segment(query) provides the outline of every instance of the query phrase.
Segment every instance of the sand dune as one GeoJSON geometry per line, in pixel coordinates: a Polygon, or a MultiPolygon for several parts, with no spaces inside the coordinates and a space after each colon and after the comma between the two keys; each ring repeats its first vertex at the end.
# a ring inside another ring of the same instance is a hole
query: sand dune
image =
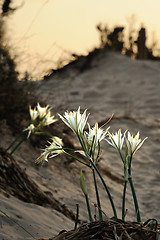
{"type": "MultiPolygon", "coordinates": [[[[160,197],[160,93],[160,62],[133,60],[118,53],[110,52],[104,50],[100,50],[88,61],[87,57],[82,57],[77,61],[52,74],[44,80],[36,83],[35,95],[37,96],[38,101],[46,103],[53,107],[52,113],[62,113],[67,110],[76,110],[80,105],[82,110],[87,109],[90,114],[89,121],[92,126],[96,120],[100,123],[105,122],[114,112],[114,119],[109,123],[111,132],[117,131],[120,127],[124,132],[128,128],[134,135],[140,130],[141,138],[148,137],[142,148],[135,155],[133,161],[133,177],[138,197],[143,221],[152,218],[160,219],[159,203],[160,197]]],[[[35,166],[34,161],[40,153],[39,147],[34,147],[28,142],[21,146],[19,151],[15,152],[14,157],[21,167],[26,169],[27,172],[43,191],[48,191],[58,200],[74,212],[76,211],[76,204],[80,204],[80,218],[83,220],[88,220],[84,198],[79,186],[79,178],[80,170],[85,168],[75,161],[65,166],[66,159],[64,156],[55,158],[44,167],[35,166]]],[[[5,212],[30,232],[35,238],[47,236],[53,236],[63,229],[68,230],[74,228],[74,222],[53,209],[23,202],[12,196],[8,198],[0,194],[1,209],[5,212]]],[[[105,141],[102,145],[102,156],[99,165],[108,170],[117,177],[121,178],[123,174],[123,167],[120,159],[116,151],[110,146],[105,141]]],[[[1,229],[0,233],[1,239],[33,239],[1,213],[0,216],[1,229]]],[[[120,215],[123,185],[111,179],[109,176],[105,175],[104,177],[110,188],[120,215]]],[[[98,182],[102,201],[102,207],[107,216],[111,217],[113,214],[106,195],[100,182],[98,182]]],[[[127,209],[128,207],[127,219],[135,220],[134,208],[130,191],[128,188],[127,195],[127,209]]],[[[86,168],[85,173],[91,201],[95,202],[95,194],[91,174],[86,168]]],[[[8,127],[4,126],[1,132],[5,137],[5,141],[1,139],[1,146],[5,148],[14,137],[8,127]]],[[[73,136],[72,144],[77,146],[77,141],[73,136]]],[[[63,123],[57,123],[57,128],[62,127],[63,123]]]]}

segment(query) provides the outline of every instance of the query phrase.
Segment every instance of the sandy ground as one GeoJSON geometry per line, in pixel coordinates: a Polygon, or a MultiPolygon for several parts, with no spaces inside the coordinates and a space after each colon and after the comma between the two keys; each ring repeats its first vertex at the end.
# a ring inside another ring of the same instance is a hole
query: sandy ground
{"type": "MultiPolygon", "coordinates": [[[[155,218],[160,221],[159,200],[160,202],[160,95],[160,62],[132,60],[120,54],[111,52],[101,51],[91,59],[83,58],[76,63],[71,64],[60,71],[56,72],[46,79],[37,83],[35,93],[37,97],[38,101],[46,103],[53,107],[52,110],[53,114],[59,113],[63,114],[67,110],[76,110],[80,105],[82,110],[87,109],[90,114],[89,121],[92,126],[96,121],[103,122],[114,113],[115,118],[108,124],[111,126],[110,132],[114,132],[121,128],[123,132],[127,129],[134,134],[140,131],[141,138],[148,137],[142,148],[135,155],[133,161],[133,177],[141,211],[142,219],[144,221],[150,218],[155,218]]],[[[58,156],[52,160],[44,167],[35,166],[34,161],[40,153],[40,149],[31,145],[29,141],[26,143],[22,144],[19,150],[13,156],[20,165],[32,178],[42,190],[50,192],[54,197],[74,212],[76,211],[76,204],[80,205],[80,219],[88,221],[84,198],[79,185],[79,175],[81,169],[85,170],[85,174],[91,202],[95,203],[95,195],[91,172],[76,162],[72,162],[66,167],[66,158],[58,156]]],[[[74,222],[53,209],[23,202],[12,196],[8,198],[0,193],[0,199],[1,205],[0,209],[25,228],[36,238],[47,236],[55,236],[60,231],[64,229],[69,230],[74,227],[74,222]]],[[[117,177],[122,178],[123,172],[123,167],[117,152],[105,142],[103,142],[100,165],[108,170],[117,177]]],[[[0,212],[0,238],[5,240],[24,239],[34,239],[22,229],[0,212]]],[[[123,185],[104,175],[105,180],[109,186],[118,210],[119,218],[121,215],[121,204],[123,185]]],[[[100,182],[98,182],[102,201],[102,208],[106,215],[110,217],[113,216],[106,194],[100,182]]],[[[135,220],[134,208],[129,187],[127,193],[127,206],[128,210],[127,217],[128,220],[135,220]]],[[[7,126],[3,126],[1,133],[5,137],[1,142],[1,146],[5,148],[14,137],[7,126]]],[[[77,140],[73,137],[71,141],[77,147],[77,140]]],[[[95,211],[94,206],[91,211],[95,211]]]]}

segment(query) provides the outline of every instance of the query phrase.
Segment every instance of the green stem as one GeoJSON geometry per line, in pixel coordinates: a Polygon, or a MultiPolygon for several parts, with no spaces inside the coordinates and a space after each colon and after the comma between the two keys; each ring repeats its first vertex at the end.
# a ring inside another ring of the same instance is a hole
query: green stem
{"type": "Polygon", "coordinates": [[[93,141],[92,145],[93,143],[92,154],[92,158],[94,161],[94,157],[96,148],[95,139],[95,135],[93,138],[93,141]]]}
{"type": "Polygon", "coordinates": [[[124,164],[124,160],[121,152],[118,148],[118,151],[120,155],[122,161],[124,164]]]}
{"type": "Polygon", "coordinates": [[[36,136],[37,135],[41,135],[46,136],[51,138],[52,136],[52,135],[46,132],[41,132],[35,131],[36,136]]]}
{"type": "Polygon", "coordinates": [[[128,179],[129,179],[130,186],[132,191],[132,197],[133,195],[135,209],[137,218],[137,222],[141,222],[141,218],[139,209],[138,202],[136,194],[133,183],[131,175],[130,175],[128,179]]]}
{"type": "Polygon", "coordinates": [[[125,218],[125,210],[126,212],[125,206],[126,192],[127,186],[127,182],[129,182],[125,180],[124,185],[123,194],[122,207],[122,219],[124,222],[125,218]]]}
{"type": "Polygon", "coordinates": [[[108,195],[112,208],[114,215],[114,217],[118,218],[117,217],[116,209],[112,198],[112,197],[108,188],[106,184],[99,171],[97,167],[96,166],[95,164],[96,173],[97,172],[101,180],[108,195]]]}
{"type": "Polygon", "coordinates": [[[85,165],[90,168],[90,165],[82,161],[76,157],[72,155],[65,151],[65,154],[72,158],[73,158],[79,162],[85,165]]]}
{"type": "Polygon", "coordinates": [[[8,151],[16,142],[23,134],[23,131],[22,133],[18,135],[15,139],[9,146],[6,150],[8,151]]]}
{"type": "Polygon", "coordinates": [[[89,155],[90,157],[92,154],[92,159],[94,159],[93,150],[92,152],[94,140],[95,136],[93,136],[93,138],[90,150],[89,155]]]}
{"type": "Polygon", "coordinates": [[[108,188],[103,178],[96,165],[97,164],[94,164],[88,154],[86,155],[90,162],[92,166],[93,167],[94,167],[102,182],[102,184],[103,184],[106,191],[108,195],[112,208],[114,215],[115,218],[117,218],[116,208],[115,207],[112,197],[108,188]]]}
{"type": "Polygon", "coordinates": [[[81,137],[83,145],[83,149],[86,153],[87,149],[86,145],[83,134],[81,134],[81,137]]]}
{"type": "Polygon", "coordinates": [[[26,138],[26,136],[24,135],[20,142],[16,145],[10,153],[11,156],[14,152],[22,143],[26,138]]]}
{"type": "Polygon", "coordinates": [[[82,133],[81,135],[77,134],[77,136],[79,140],[83,150],[84,150],[85,153],[86,151],[86,147],[82,133]]]}
{"type": "Polygon", "coordinates": [[[86,203],[89,217],[90,222],[94,221],[93,220],[91,213],[90,205],[89,202],[88,195],[85,194],[86,203]]]}
{"type": "Polygon", "coordinates": [[[98,208],[99,214],[99,220],[102,221],[103,219],[102,215],[101,206],[99,194],[97,184],[95,173],[95,168],[92,167],[92,170],[94,182],[96,194],[98,208]]]}

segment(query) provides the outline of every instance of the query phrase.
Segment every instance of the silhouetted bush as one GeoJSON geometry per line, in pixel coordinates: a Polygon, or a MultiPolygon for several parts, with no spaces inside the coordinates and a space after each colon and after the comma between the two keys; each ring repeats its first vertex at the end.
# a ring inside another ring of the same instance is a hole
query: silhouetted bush
{"type": "Polygon", "coordinates": [[[124,37],[123,33],[124,27],[120,26],[121,27],[116,27],[112,30],[114,31],[109,30],[106,25],[104,26],[101,25],[103,24],[99,24],[98,26],[97,24],[97,29],[100,33],[100,39],[101,41],[100,46],[104,48],[108,48],[112,50],[118,51],[122,51],[124,43],[123,38],[124,37]]]}
{"type": "Polygon", "coordinates": [[[5,120],[6,120],[8,124],[12,126],[16,125],[20,123],[24,114],[26,114],[28,110],[27,102],[27,93],[23,85],[18,83],[18,74],[15,69],[15,66],[14,59],[11,58],[9,51],[7,48],[6,43],[4,46],[4,27],[5,21],[4,23],[3,18],[1,14],[0,16],[0,70],[1,68],[0,75],[0,121],[5,120]]]}
{"type": "Polygon", "coordinates": [[[155,57],[153,54],[155,46],[155,42],[153,43],[151,47],[147,47],[146,44],[146,29],[142,27],[138,32],[137,30],[137,37],[133,36],[136,32],[134,28],[130,26],[131,30],[130,28],[128,39],[129,40],[124,41],[124,33],[123,35],[124,27],[122,26],[116,27],[112,30],[111,30],[105,25],[101,23],[96,26],[96,27],[100,34],[100,48],[106,48],[110,50],[118,51],[122,52],[128,56],[139,59],[144,59],[159,60],[160,58],[159,56],[155,57]]]}

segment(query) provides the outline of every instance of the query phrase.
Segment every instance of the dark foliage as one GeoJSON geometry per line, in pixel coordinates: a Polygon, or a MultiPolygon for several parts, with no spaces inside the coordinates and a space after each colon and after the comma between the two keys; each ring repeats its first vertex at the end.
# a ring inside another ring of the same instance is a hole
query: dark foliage
{"type": "Polygon", "coordinates": [[[142,27],[137,33],[137,38],[133,37],[133,35],[135,32],[135,30],[131,30],[129,34],[128,41],[128,46],[126,46],[126,41],[124,41],[124,34],[123,36],[124,27],[122,26],[116,27],[112,30],[111,30],[105,25],[100,24],[96,27],[100,34],[100,47],[103,48],[108,48],[106,49],[122,52],[122,51],[128,56],[133,57],[139,59],[143,59],[160,60],[160,57],[156,57],[153,55],[153,51],[155,47],[155,43],[153,43],[152,47],[148,48],[146,45],[146,29],[142,27]]]}
{"type": "Polygon", "coordinates": [[[18,8],[11,8],[11,3],[14,1],[10,0],[4,0],[1,7],[2,9],[2,16],[6,16],[16,10],[18,8]]]}
{"type": "Polygon", "coordinates": [[[101,47],[108,48],[112,50],[118,51],[122,51],[124,43],[123,38],[123,33],[124,27],[120,26],[121,27],[115,27],[112,31],[107,28],[107,26],[102,26],[102,24],[99,24],[97,27],[98,32],[99,30],[101,42],[101,47]]]}
{"type": "Polygon", "coordinates": [[[3,36],[4,38],[4,22],[1,18],[0,21],[0,121],[1,121],[5,120],[9,125],[14,127],[22,124],[21,123],[21,122],[24,117],[28,116],[28,93],[24,83],[18,81],[18,74],[15,69],[15,65],[14,60],[10,55],[9,50],[3,43],[4,41],[3,36]]]}

